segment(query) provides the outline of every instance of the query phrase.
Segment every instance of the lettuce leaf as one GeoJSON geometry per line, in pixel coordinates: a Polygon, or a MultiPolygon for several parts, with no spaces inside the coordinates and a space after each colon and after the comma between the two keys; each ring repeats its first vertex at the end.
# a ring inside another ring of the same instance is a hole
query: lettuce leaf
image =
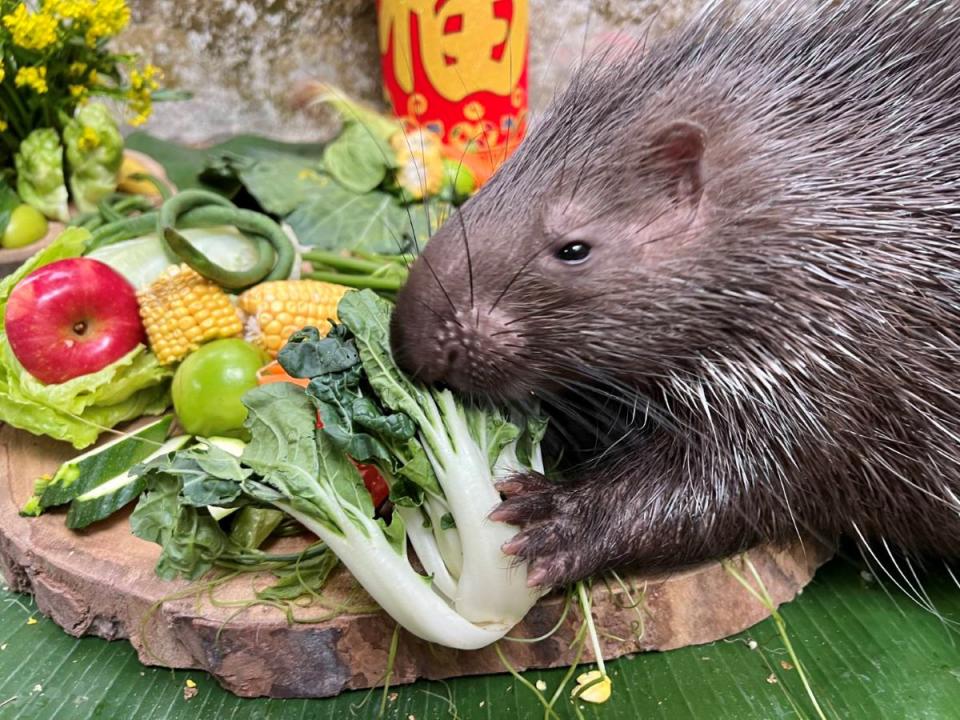
{"type": "Polygon", "coordinates": [[[153,354],[142,344],[116,362],[97,372],[78,377],[61,384],[44,385],[25,371],[14,355],[7,341],[2,320],[10,293],[21,279],[37,268],[61,259],[81,256],[90,234],[81,228],[71,228],[62,233],[53,243],[30,258],[14,273],[0,281],[0,420],[32,433],[70,442],[78,449],[91,445],[103,431],[119,423],[145,415],[155,415],[164,412],[169,405],[169,381],[174,371],[160,365],[153,354]]]}

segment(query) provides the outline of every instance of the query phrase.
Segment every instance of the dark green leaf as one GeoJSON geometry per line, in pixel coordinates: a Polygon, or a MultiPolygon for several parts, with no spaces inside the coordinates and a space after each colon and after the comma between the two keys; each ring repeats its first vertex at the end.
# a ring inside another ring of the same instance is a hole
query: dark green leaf
{"type": "Polygon", "coordinates": [[[278,356],[279,363],[288,374],[296,378],[311,378],[321,375],[339,372],[358,366],[360,361],[354,342],[349,338],[346,328],[340,325],[335,325],[326,338],[322,338],[316,328],[308,327],[293,334],[281,350],[278,356]]]}
{"type": "Polygon", "coordinates": [[[286,219],[302,244],[328,250],[358,250],[376,253],[399,253],[408,252],[410,243],[403,238],[407,216],[394,197],[388,194],[376,191],[358,195],[345,189],[336,183],[331,183],[316,190],[309,199],[290,214],[286,219]]]}
{"type": "Polygon", "coordinates": [[[288,143],[251,135],[235,136],[224,142],[207,148],[192,148],[157,138],[145,132],[133,132],[126,138],[125,146],[150,156],[163,166],[168,177],[180,190],[199,187],[218,188],[205,185],[198,177],[211,158],[228,154],[250,158],[274,158],[278,155],[308,159],[319,162],[324,146],[314,143],[288,143]]]}
{"type": "Polygon", "coordinates": [[[448,512],[443,515],[440,520],[440,528],[443,530],[448,530],[456,528],[456,523],[454,518],[452,514],[448,512]]]}
{"type": "Polygon", "coordinates": [[[383,181],[389,167],[393,164],[391,148],[362,125],[357,123],[347,123],[338,138],[326,147],[323,157],[324,167],[329,174],[346,189],[359,194],[366,193],[378,187],[383,181]]]}
{"type": "Polygon", "coordinates": [[[163,166],[167,177],[180,190],[202,187],[207,187],[197,178],[208,160],[208,150],[190,148],[154,137],[144,132],[134,132],[125,139],[125,146],[129,149],[141,152],[151,157],[163,166]]]}
{"type": "Polygon", "coordinates": [[[138,537],[159,544],[161,548],[161,554],[156,567],[157,574],[166,579],[173,579],[180,576],[190,579],[196,579],[212,568],[214,561],[229,548],[228,539],[219,526],[206,511],[184,505],[180,501],[181,483],[177,477],[157,472],[151,473],[149,489],[142,497],[131,517],[131,530],[138,537]]]}
{"type": "Polygon", "coordinates": [[[281,511],[268,508],[263,508],[247,505],[239,510],[231,525],[229,538],[231,542],[239,547],[247,549],[257,549],[282,522],[284,515],[281,511]]]}
{"type": "Polygon", "coordinates": [[[532,463],[533,448],[539,445],[543,438],[546,432],[548,424],[548,420],[545,416],[535,415],[530,415],[526,417],[526,422],[517,443],[517,459],[525,466],[530,467],[532,463]]]}
{"type": "Polygon", "coordinates": [[[245,448],[242,461],[263,477],[263,483],[276,489],[286,502],[336,531],[337,521],[328,515],[329,491],[321,488],[332,488],[342,502],[353,506],[368,517],[373,517],[374,510],[370,496],[357,469],[325,433],[317,432],[315,411],[311,400],[300,388],[288,383],[275,383],[257,388],[245,394],[243,400],[248,409],[247,427],[253,439],[245,448]]]}
{"type": "Polygon", "coordinates": [[[231,176],[251,194],[265,211],[280,216],[287,215],[304,202],[318,189],[334,181],[320,172],[320,163],[311,158],[277,154],[256,158],[240,156],[228,153],[214,157],[208,162],[205,175],[219,173],[231,176]]]}
{"type": "Polygon", "coordinates": [[[181,502],[186,505],[196,507],[216,506],[225,507],[234,502],[241,494],[241,485],[238,481],[222,480],[201,471],[184,476],[181,502]]]}

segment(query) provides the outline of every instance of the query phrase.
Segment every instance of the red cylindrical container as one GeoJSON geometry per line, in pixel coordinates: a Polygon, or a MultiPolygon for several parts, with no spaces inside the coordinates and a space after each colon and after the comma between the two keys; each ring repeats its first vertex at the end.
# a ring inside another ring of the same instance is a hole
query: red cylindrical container
{"type": "Polygon", "coordinates": [[[472,152],[495,168],[523,138],[527,120],[528,0],[377,0],[379,39],[385,93],[396,115],[413,126],[425,127],[437,133],[445,144],[460,152],[472,152]]]}

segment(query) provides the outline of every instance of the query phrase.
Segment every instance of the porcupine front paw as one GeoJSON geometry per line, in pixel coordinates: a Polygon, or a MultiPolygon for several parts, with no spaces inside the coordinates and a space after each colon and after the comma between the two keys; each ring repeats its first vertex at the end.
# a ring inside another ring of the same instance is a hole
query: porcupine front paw
{"type": "Polygon", "coordinates": [[[497,489],[506,499],[489,515],[492,520],[518,526],[523,529],[502,547],[504,552],[528,562],[528,585],[551,587],[577,581],[591,574],[604,561],[594,553],[593,543],[586,534],[592,512],[582,493],[577,492],[575,487],[551,483],[539,474],[532,473],[516,476],[497,485],[497,489]]]}

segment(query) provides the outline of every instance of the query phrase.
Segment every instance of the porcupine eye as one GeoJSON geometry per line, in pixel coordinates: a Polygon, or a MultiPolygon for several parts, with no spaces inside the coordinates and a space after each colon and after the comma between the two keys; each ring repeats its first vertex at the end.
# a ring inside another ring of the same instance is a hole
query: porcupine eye
{"type": "Polygon", "coordinates": [[[585,261],[589,256],[591,248],[590,245],[580,241],[576,241],[567,244],[556,251],[555,257],[564,263],[572,265],[579,264],[585,261]]]}

